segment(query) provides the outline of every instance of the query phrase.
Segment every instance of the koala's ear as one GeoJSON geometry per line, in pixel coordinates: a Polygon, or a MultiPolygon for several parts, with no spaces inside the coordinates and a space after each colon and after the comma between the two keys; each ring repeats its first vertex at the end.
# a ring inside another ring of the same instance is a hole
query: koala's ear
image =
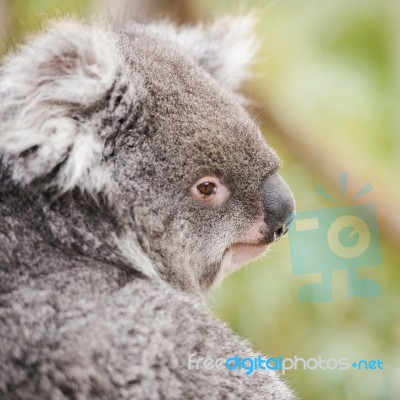
{"type": "Polygon", "coordinates": [[[76,22],[63,21],[54,25],[46,32],[21,48],[18,53],[9,56],[0,69],[0,159],[11,172],[14,180],[27,184],[38,178],[52,177],[51,185],[63,192],[79,185],[92,189],[101,186],[100,162],[102,153],[102,145],[96,131],[85,118],[106,98],[115,81],[118,68],[112,37],[105,30],[85,26],[76,22]]]}
{"type": "Polygon", "coordinates": [[[246,16],[226,18],[217,21],[209,26],[200,26],[196,28],[179,28],[177,35],[177,39],[186,52],[190,54],[195,60],[217,80],[224,86],[230,90],[236,91],[244,80],[250,76],[249,67],[259,46],[253,31],[256,20],[251,14],[246,16]]]}

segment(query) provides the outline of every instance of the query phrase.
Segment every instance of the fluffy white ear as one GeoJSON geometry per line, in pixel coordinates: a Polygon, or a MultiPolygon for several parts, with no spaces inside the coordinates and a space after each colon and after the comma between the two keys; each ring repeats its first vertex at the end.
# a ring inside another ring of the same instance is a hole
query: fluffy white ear
{"type": "Polygon", "coordinates": [[[53,180],[50,185],[56,185],[61,192],[80,185],[86,188],[95,189],[102,185],[101,180],[100,162],[102,153],[102,145],[96,131],[85,118],[106,96],[112,87],[117,75],[117,58],[111,36],[104,30],[85,26],[76,22],[63,21],[54,25],[45,33],[21,48],[19,52],[8,57],[0,69],[0,160],[10,169],[14,179],[26,184],[38,178],[52,176],[53,180]]]}
{"type": "Polygon", "coordinates": [[[158,31],[165,37],[178,42],[184,49],[191,56],[220,83],[230,90],[236,91],[244,80],[250,76],[249,67],[259,46],[253,31],[256,20],[251,14],[246,16],[225,18],[218,20],[209,26],[200,25],[196,27],[186,27],[176,28],[171,25],[161,23],[153,26],[158,31]]]}

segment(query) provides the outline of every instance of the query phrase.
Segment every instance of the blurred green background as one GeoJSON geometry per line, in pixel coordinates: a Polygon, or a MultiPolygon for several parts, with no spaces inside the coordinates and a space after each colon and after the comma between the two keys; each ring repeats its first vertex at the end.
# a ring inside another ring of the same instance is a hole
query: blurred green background
{"type": "MultiPolygon", "coordinates": [[[[325,358],[379,359],[384,362],[384,371],[335,370],[299,370],[287,372],[286,378],[302,398],[314,400],[400,400],[400,237],[399,225],[400,201],[400,2],[396,0],[311,0],[250,1],[204,0],[184,3],[190,15],[219,15],[240,10],[252,9],[259,18],[258,33],[262,43],[254,68],[254,77],[250,83],[262,95],[267,107],[279,121],[283,122],[289,135],[284,136],[266,122],[263,127],[268,141],[285,160],[281,172],[295,193],[298,211],[321,209],[335,206],[314,191],[318,184],[339,198],[339,182],[333,178],[346,171],[354,193],[369,181],[375,190],[358,202],[374,202],[378,210],[383,261],[380,266],[366,268],[362,275],[379,282],[383,293],[377,298],[348,298],[346,291],[346,270],[333,272],[333,302],[300,302],[296,294],[303,284],[321,281],[320,274],[295,275],[292,270],[289,241],[286,236],[263,258],[226,279],[223,285],[210,295],[211,308],[241,336],[250,340],[256,350],[276,356],[309,358],[321,356],[325,358]]],[[[24,38],[27,33],[38,30],[46,18],[69,14],[83,17],[89,14],[94,2],[74,0],[0,0],[0,24],[1,48],[3,52],[24,38]]],[[[263,121],[261,112],[255,116],[263,121]]],[[[309,244],[313,252],[320,251],[309,244]]]]}

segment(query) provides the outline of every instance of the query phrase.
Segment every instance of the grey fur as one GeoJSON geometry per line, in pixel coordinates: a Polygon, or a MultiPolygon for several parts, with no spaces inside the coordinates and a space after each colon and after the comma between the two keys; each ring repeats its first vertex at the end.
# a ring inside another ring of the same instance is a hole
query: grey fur
{"type": "Polygon", "coordinates": [[[273,372],[264,371],[247,376],[241,371],[187,369],[188,357],[193,353],[203,357],[256,356],[247,343],[234,335],[225,324],[211,316],[206,305],[206,294],[217,279],[226,249],[241,238],[258,217],[262,180],[279,169],[279,159],[273,150],[266,146],[259,130],[244,110],[238,96],[229,90],[237,89],[247,73],[245,66],[254,52],[253,41],[245,32],[249,24],[226,20],[210,29],[199,27],[176,30],[168,24],[141,25],[133,23],[110,30],[104,27],[92,27],[69,21],[60,22],[7,58],[0,72],[0,399],[294,399],[293,394],[273,372]],[[207,207],[188,196],[188,188],[203,174],[219,175],[230,189],[230,199],[220,207],[207,207]]]}

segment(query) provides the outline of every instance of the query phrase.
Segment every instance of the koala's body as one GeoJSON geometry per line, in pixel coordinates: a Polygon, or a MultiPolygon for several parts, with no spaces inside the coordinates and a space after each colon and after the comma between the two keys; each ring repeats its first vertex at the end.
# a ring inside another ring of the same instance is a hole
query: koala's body
{"type": "Polygon", "coordinates": [[[266,143],[234,92],[246,74],[246,65],[254,51],[253,41],[246,36],[248,20],[224,20],[208,28],[176,28],[166,23],[145,24],[127,23],[113,29],[70,21],[59,22],[6,59],[0,70],[0,399],[295,399],[292,393],[273,371],[261,370],[247,376],[243,370],[188,368],[189,355],[226,359],[231,356],[257,357],[248,344],[232,333],[227,326],[210,315],[205,298],[209,289],[227,274],[265,251],[267,245],[286,232],[293,210],[291,193],[276,173],[280,161],[266,143]]]}

